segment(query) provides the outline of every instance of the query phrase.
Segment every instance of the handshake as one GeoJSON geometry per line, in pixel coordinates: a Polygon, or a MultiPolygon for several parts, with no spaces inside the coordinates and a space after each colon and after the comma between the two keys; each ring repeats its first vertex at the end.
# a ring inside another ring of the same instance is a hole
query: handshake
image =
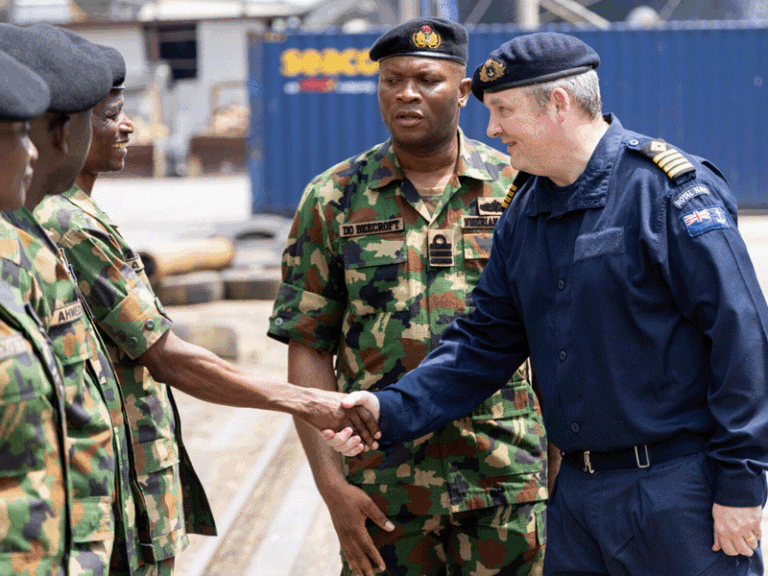
{"type": "Polygon", "coordinates": [[[370,392],[358,391],[347,395],[308,388],[303,390],[310,396],[305,401],[304,406],[296,416],[321,431],[321,435],[328,445],[347,456],[354,456],[365,450],[377,449],[379,445],[377,441],[381,436],[378,422],[380,413],[378,398],[370,392]]]}

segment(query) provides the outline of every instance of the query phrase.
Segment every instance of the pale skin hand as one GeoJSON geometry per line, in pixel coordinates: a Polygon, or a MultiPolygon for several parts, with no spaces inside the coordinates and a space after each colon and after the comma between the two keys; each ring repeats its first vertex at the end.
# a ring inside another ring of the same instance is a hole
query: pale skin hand
{"type": "Polygon", "coordinates": [[[724,553],[730,556],[740,555],[752,556],[762,536],[761,529],[761,523],[762,511],[760,507],[727,507],[715,503],[713,507],[714,529],[714,540],[713,551],[718,551],[722,549],[724,553]]]}
{"type": "MultiPolygon", "coordinates": [[[[362,452],[366,447],[360,436],[353,433],[353,429],[348,427],[338,432],[328,429],[323,430],[319,433],[328,446],[348,457],[355,456],[362,452]]],[[[373,417],[377,423],[380,415],[380,404],[378,399],[374,394],[364,391],[356,391],[346,396],[341,402],[341,406],[345,408],[350,409],[356,406],[365,408],[373,417]]]]}

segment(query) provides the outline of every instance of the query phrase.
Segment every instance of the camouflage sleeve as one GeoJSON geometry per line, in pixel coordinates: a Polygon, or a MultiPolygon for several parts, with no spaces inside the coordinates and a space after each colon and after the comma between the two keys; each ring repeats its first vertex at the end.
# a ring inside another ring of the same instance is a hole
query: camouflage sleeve
{"type": "Polygon", "coordinates": [[[67,228],[61,228],[55,216],[51,220],[42,222],[55,241],[64,251],[77,277],[79,287],[97,323],[120,349],[133,360],[148,350],[170,327],[170,320],[160,312],[154,294],[141,280],[127,262],[117,240],[94,221],[87,218],[73,218],[69,220],[67,228]]]}
{"type": "Polygon", "coordinates": [[[310,184],[305,191],[294,218],[292,227],[283,253],[282,266],[282,281],[270,320],[268,335],[283,342],[294,340],[315,348],[335,352],[340,337],[346,298],[346,289],[343,276],[343,265],[331,242],[337,233],[337,224],[331,204],[325,205],[324,198],[328,190],[336,190],[331,177],[321,177],[310,184]]]}

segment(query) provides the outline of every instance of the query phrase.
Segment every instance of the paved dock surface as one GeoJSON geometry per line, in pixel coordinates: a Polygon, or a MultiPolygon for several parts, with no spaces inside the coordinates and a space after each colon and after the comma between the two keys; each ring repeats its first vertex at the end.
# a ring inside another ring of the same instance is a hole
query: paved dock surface
{"type": "MultiPolygon", "coordinates": [[[[176,392],[186,445],[207,492],[217,519],[220,535],[216,538],[191,536],[189,549],[178,558],[176,576],[336,576],[341,572],[337,541],[328,512],[318,495],[290,417],[279,413],[214,406],[176,392]]],[[[123,230],[134,245],[196,229],[203,230],[213,222],[250,219],[249,184],[246,176],[208,178],[155,180],[129,179],[105,179],[97,182],[94,197],[123,230]]],[[[239,367],[267,378],[284,379],[286,374],[286,346],[265,337],[271,301],[224,301],[167,309],[176,323],[231,326],[238,333],[239,367]]],[[[768,294],[768,216],[741,216],[740,228],[750,250],[763,289],[768,294]]],[[[768,541],[768,516],[764,518],[763,531],[768,541]]]]}

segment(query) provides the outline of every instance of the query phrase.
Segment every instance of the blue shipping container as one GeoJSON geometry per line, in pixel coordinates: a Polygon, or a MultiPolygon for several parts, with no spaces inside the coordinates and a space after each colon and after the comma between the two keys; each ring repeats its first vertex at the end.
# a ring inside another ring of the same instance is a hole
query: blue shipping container
{"type": "MultiPolygon", "coordinates": [[[[744,23],[674,23],[658,29],[637,29],[618,24],[607,30],[547,28],[574,34],[595,48],[601,57],[600,74],[604,112],[614,112],[625,127],[666,140],[687,152],[710,159],[727,177],[741,208],[768,208],[768,145],[766,131],[768,124],[768,28],[744,23]]],[[[251,133],[250,170],[254,212],[292,214],[308,181],[329,167],[389,137],[380,117],[377,99],[377,65],[366,58],[368,49],[381,32],[349,35],[334,31],[310,34],[297,33],[279,37],[252,37],[250,45],[251,133]]],[[[505,26],[470,28],[469,76],[492,50],[523,31],[505,26]]],[[[501,148],[500,143],[485,136],[489,112],[473,96],[461,114],[461,125],[467,136],[501,148]]]]}

